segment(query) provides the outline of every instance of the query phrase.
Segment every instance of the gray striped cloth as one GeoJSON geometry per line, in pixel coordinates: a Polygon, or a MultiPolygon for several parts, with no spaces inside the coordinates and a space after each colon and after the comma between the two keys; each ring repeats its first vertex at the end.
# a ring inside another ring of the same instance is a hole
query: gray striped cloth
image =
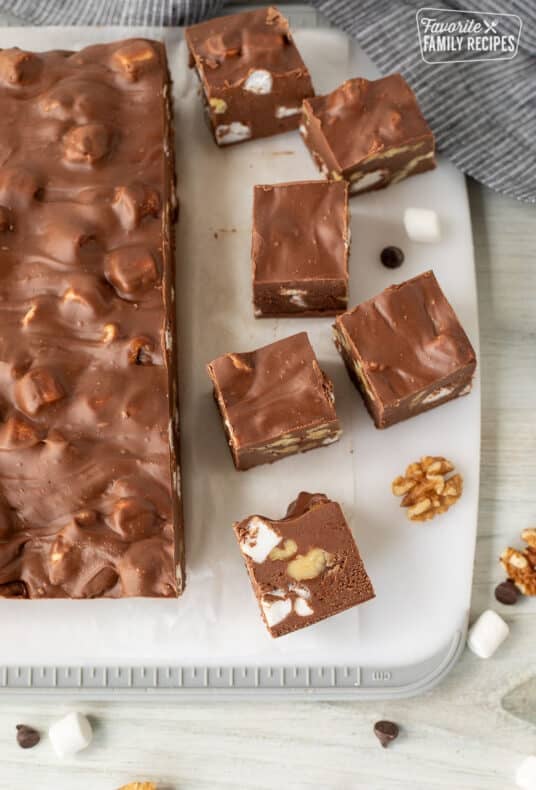
{"type": "MultiPolygon", "coordinates": [[[[332,23],[354,36],[383,73],[401,72],[415,91],[428,121],[436,136],[438,147],[459,169],[494,190],[520,200],[536,203],[536,3],[531,0],[467,0],[468,7],[452,0],[428,0],[429,6],[441,10],[463,10],[475,4],[480,12],[517,14],[523,22],[518,54],[511,60],[483,61],[479,55],[469,62],[427,64],[422,60],[417,31],[416,11],[428,3],[409,0],[309,0],[332,23]]],[[[3,0],[0,10],[11,12],[30,24],[171,25],[191,24],[221,12],[225,0],[3,0]]]]}

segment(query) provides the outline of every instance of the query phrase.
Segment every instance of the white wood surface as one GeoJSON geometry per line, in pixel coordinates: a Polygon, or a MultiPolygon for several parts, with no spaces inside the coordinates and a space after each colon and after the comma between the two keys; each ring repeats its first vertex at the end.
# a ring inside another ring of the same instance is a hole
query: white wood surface
{"type": "Polygon", "coordinates": [[[471,182],[470,189],[480,301],[483,392],[483,435],[479,533],[473,591],[473,615],[493,605],[511,625],[511,636],[492,659],[482,662],[467,651],[445,682],[425,697],[384,703],[338,703],[82,704],[77,707],[92,716],[96,731],[93,745],[75,759],[59,762],[46,738],[38,747],[26,753],[15,744],[15,724],[23,722],[44,729],[66,709],[62,704],[29,699],[0,702],[0,790],[113,790],[129,780],[156,780],[159,790],[287,789],[292,790],[505,790],[515,787],[513,778],[517,765],[526,754],[536,754],[536,599],[522,601],[514,608],[502,607],[494,602],[493,589],[502,574],[496,557],[507,543],[515,543],[522,528],[536,522],[536,419],[534,415],[536,380],[536,209],[501,197],[471,182]],[[371,731],[378,718],[391,718],[402,726],[402,736],[387,750],[382,750],[371,731]]]}

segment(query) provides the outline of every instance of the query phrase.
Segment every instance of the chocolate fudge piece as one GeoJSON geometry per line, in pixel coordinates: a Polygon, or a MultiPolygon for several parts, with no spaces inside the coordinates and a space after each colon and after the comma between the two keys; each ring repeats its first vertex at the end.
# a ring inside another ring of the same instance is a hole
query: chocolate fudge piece
{"type": "Polygon", "coordinates": [[[398,285],[392,285],[378,295],[337,318],[334,327],[335,343],[342,355],[348,370],[378,428],[384,428],[470,392],[476,364],[475,353],[454,311],[444,295],[433,273],[429,271],[398,285]]]}
{"type": "Polygon", "coordinates": [[[182,591],[183,542],[177,463],[178,450],[176,384],[173,227],[175,199],[172,114],[165,47],[159,42],[137,39],[90,47],[78,52],[56,51],[34,54],[16,49],[0,51],[0,137],[2,144],[0,187],[0,596],[31,598],[81,598],[139,596],[173,597],[182,591]]]}
{"type": "Polygon", "coordinates": [[[348,258],[349,240],[348,217],[348,188],[345,182],[308,181],[254,187],[252,251],[254,309],[256,317],[283,316],[329,316],[343,311],[347,308],[348,292],[348,258]]]}
{"type": "Polygon", "coordinates": [[[186,29],[185,36],[190,54],[190,66],[195,66],[201,82],[209,120],[217,145],[225,145],[276,134],[297,128],[300,120],[302,100],[314,94],[310,76],[293,41],[287,20],[276,8],[270,7],[209,20],[186,29]]]}
{"type": "Polygon", "coordinates": [[[209,363],[207,369],[214,386],[214,396],[220,411],[236,469],[243,470],[265,463],[270,463],[286,456],[332,443],[340,437],[341,431],[335,409],[332,383],[320,368],[306,333],[302,332],[251,352],[226,354],[209,363]]]}
{"type": "Polygon", "coordinates": [[[271,636],[278,637],[315,623],[373,598],[375,594],[352,534],[339,504],[324,495],[301,492],[288,509],[285,518],[276,521],[257,514],[233,525],[262,617],[271,636]]]}
{"type": "Polygon", "coordinates": [[[328,95],[314,97],[304,102],[302,123],[299,130],[317,165],[326,177],[337,180],[344,179],[350,183],[350,195],[384,187],[415,174],[435,168],[434,137],[421,112],[414,93],[399,73],[371,81],[361,78],[351,79],[328,95]]]}

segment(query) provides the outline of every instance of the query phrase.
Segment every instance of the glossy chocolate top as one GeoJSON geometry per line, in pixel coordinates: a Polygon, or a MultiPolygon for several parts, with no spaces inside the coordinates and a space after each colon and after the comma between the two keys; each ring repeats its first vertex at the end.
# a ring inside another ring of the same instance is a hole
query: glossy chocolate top
{"type": "Polygon", "coordinates": [[[302,332],[251,352],[228,354],[221,356],[209,364],[208,369],[225,409],[235,443],[241,447],[266,443],[289,431],[298,431],[319,423],[336,420],[332,386],[320,368],[306,333],[302,332]]]}
{"type": "Polygon", "coordinates": [[[164,93],[169,85],[165,52],[162,44],[139,39],[88,48],[76,53],[60,51],[36,54],[12,50],[0,51],[0,515],[0,595],[19,594],[24,597],[171,596],[176,593],[170,462],[167,352],[164,347],[166,289],[169,285],[168,205],[172,202],[173,164],[168,145],[168,122],[164,93]]]}
{"type": "Polygon", "coordinates": [[[374,158],[381,155],[384,150],[410,144],[432,134],[421,112],[414,93],[400,74],[393,74],[380,79],[371,81],[361,78],[350,79],[329,94],[304,100],[310,112],[318,119],[322,131],[341,170],[350,168],[367,157],[374,158]]]}
{"type": "Polygon", "coordinates": [[[378,295],[337,318],[336,325],[350,341],[365,371],[369,382],[384,404],[401,399],[422,389],[468,365],[475,364],[475,353],[455,313],[443,293],[433,273],[429,271],[399,285],[390,286],[378,295]]]}
{"type": "Polygon", "coordinates": [[[348,279],[347,259],[348,245],[347,186],[346,182],[307,181],[284,184],[255,186],[254,193],[252,255],[254,267],[254,277],[257,282],[286,282],[290,284],[306,280],[348,279]]]}
{"type": "Polygon", "coordinates": [[[269,71],[272,76],[308,72],[293,41],[286,18],[274,6],[261,9],[224,16],[206,21],[186,29],[185,35],[190,51],[203,78],[212,87],[227,87],[239,85],[245,81],[251,71],[262,69],[269,71]]]}
{"type": "Polygon", "coordinates": [[[310,624],[374,597],[373,587],[365,569],[353,536],[339,504],[329,499],[326,495],[301,492],[288,509],[286,516],[280,520],[269,519],[264,516],[252,516],[233,526],[253,584],[269,626],[273,628],[275,637],[310,624]]]}

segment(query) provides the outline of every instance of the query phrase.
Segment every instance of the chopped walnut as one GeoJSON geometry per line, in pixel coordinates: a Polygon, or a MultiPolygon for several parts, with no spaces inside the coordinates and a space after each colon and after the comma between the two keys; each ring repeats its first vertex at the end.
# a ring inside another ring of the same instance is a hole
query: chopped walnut
{"type": "Polygon", "coordinates": [[[442,457],[425,456],[418,462],[412,463],[407,468],[404,476],[397,477],[392,484],[392,491],[395,496],[403,496],[401,506],[407,508],[408,518],[413,521],[425,521],[447,511],[461,496],[463,489],[463,480],[460,474],[453,474],[449,477],[454,468],[451,462],[442,457]]]}
{"type": "Polygon", "coordinates": [[[521,538],[527,544],[527,548],[523,551],[517,550],[510,547],[506,548],[501,555],[500,560],[509,578],[511,579],[523,595],[536,596],[536,528],[525,529],[521,534],[521,538]]]}
{"type": "Polygon", "coordinates": [[[127,785],[122,786],[119,790],[156,790],[156,785],[152,782],[134,782],[127,785]]]}

